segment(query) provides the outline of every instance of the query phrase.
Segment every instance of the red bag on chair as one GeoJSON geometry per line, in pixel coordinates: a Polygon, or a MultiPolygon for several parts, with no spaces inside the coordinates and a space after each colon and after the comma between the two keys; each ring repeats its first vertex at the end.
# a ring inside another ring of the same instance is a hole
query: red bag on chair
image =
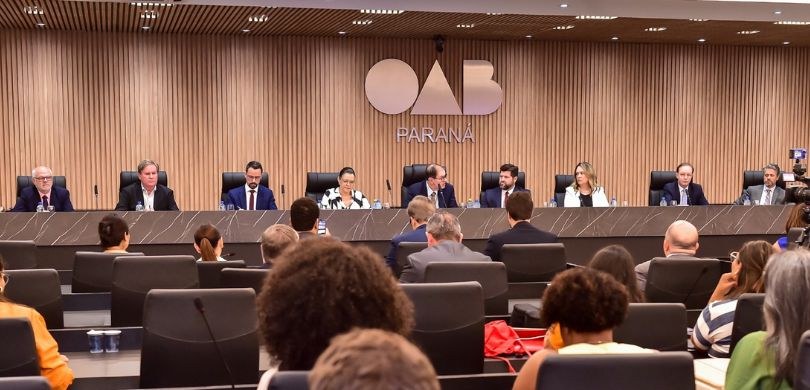
{"type": "MultiPolygon", "coordinates": [[[[516,330],[508,325],[502,320],[486,323],[484,329],[484,353],[485,357],[494,358],[501,360],[507,363],[510,373],[514,373],[515,371],[508,359],[505,358],[501,355],[529,355],[538,350],[536,341],[527,346],[521,339],[516,330]]],[[[540,348],[542,348],[542,337],[540,337],[540,348]]]]}

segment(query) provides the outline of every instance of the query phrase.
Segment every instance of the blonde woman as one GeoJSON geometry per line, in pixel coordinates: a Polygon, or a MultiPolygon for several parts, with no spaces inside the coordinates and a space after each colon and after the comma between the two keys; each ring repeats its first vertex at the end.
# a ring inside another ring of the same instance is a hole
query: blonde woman
{"type": "Polygon", "coordinates": [[[595,170],[591,164],[587,162],[579,162],[575,168],[575,180],[566,190],[564,201],[564,207],[609,207],[608,199],[605,194],[604,188],[599,185],[595,170]]]}

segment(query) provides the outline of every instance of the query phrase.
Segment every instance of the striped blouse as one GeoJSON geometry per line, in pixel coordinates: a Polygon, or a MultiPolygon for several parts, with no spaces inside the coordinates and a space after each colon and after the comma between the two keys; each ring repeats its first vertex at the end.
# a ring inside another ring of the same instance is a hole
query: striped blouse
{"type": "Polygon", "coordinates": [[[338,187],[328,189],[324,194],[319,205],[323,209],[370,209],[371,207],[369,201],[362,192],[354,190],[352,192],[352,202],[349,207],[346,207],[342,200],[339,189],[338,187]]]}
{"type": "Polygon", "coordinates": [[[733,324],[734,315],[738,300],[736,299],[722,300],[710,303],[702,312],[695,325],[692,336],[692,341],[695,347],[700,350],[708,350],[709,357],[720,358],[728,358],[733,324]]]}

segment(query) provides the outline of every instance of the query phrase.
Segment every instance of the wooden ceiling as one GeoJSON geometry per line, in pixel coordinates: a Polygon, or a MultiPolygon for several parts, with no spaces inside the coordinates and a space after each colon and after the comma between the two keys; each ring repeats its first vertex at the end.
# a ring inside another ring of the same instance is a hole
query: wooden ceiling
{"type": "Polygon", "coordinates": [[[268,36],[272,35],[337,36],[343,31],[347,37],[381,37],[426,38],[442,35],[449,39],[515,40],[520,39],[567,41],[610,41],[617,37],[617,42],[784,46],[783,41],[791,46],[810,46],[810,25],[777,25],[772,22],[734,21],[702,21],[657,19],[619,18],[611,20],[579,20],[572,16],[561,16],[420,12],[410,11],[397,15],[364,14],[357,10],[282,8],[200,5],[173,3],[169,6],[152,3],[144,4],[113,2],[44,0],[3,0],[0,4],[0,29],[39,29],[108,32],[137,32],[147,34],[202,34],[268,36]],[[649,27],[666,27],[666,31],[646,32],[649,27]],[[360,20],[372,22],[365,25],[352,24],[360,20]],[[457,28],[459,24],[475,25],[471,28],[457,28]],[[556,30],[557,26],[575,26],[565,30],[556,30]],[[760,31],[746,36],[739,31],[760,31]],[[265,19],[260,22],[250,21],[251,17],[265,19]],[[146,14],[155,15],[154,19],[142,17],[146,14]]]}

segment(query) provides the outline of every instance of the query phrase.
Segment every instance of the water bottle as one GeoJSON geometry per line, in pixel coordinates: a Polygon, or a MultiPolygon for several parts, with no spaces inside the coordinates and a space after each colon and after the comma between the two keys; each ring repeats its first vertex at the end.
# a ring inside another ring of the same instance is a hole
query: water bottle
{"type": "Polygon", "coordinates": [[[138,201],[135,208],[135,211],[144,211],[144,207],[142,203],[143,202],[138,201]]]}
{"type": "Polygon", "coordinates": [[[220,201],[219,204],[219,211],[224,211],[226,210],[226,206],[224,202],[225,201],[220,201]]]}
{"type": "Polygon", "coordinates": [[[665,207],[667,206],[667,202],[665,198],[662,195],[661,199],[660,204],[661,207],[665,207]]]}
{"type": "Polygon", "coordinates": [[[744,196],[743,201],[743,205],[750,205],[751,203],[751,201],[747,193],[744,196]]]}
{"type": "Polygon", "coordinates": [[[610,203],[610,207],[617,207],[617,200],[615,196],[611,199],[610,203]]]}
{"type": "Polygon", "coordinates": [[[39,202],[36,207],[36,212],[44,212],[43,202],[39,202]]]}
{"type": "Polygon", "coordinates": [[[549,206],[550,207],[556,208],[558,206],[556,201],[554,197],[553,197],[550,199],[549,206]]]}
{"type": "Polygon", "coordinates": [[[473,203],[473,208],[481,208],[481,207],[480,203],[478,199],[475,199],[473,203]]]}
{"type": "Polygon", "coordinates": [[[382,204],[380,200],[379,199],[375,199],[373,208],[376,209],[382,209],[382,204]]]}

